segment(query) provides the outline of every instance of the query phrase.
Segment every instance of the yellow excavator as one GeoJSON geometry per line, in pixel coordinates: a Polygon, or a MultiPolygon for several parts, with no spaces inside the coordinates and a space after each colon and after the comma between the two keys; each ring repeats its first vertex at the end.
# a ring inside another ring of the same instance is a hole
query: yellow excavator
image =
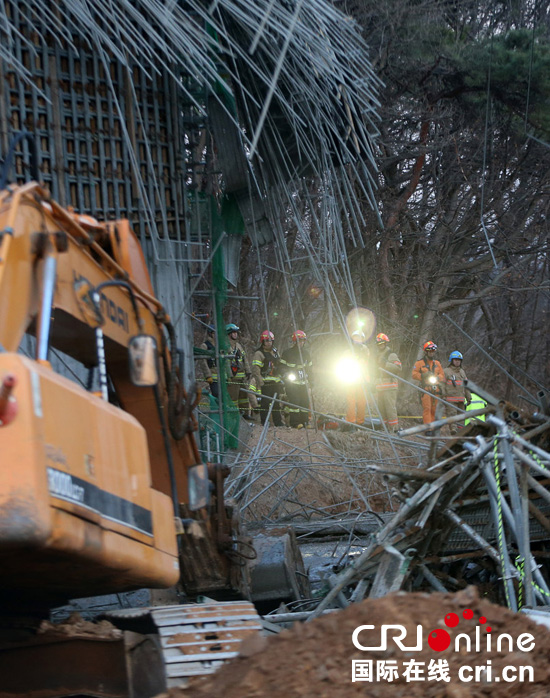
{"type": "MultiPolygon", "coordinates": [[[[225,465],[202,463],[194,437],[196,394],[187,394],[182,384],[182,367],[171,321],[155,295],[140,245],[127,220],[103,223],[60,207],[36,180],[20,186],[8,184],[9,155],[0,178],[0,643],[0,698],[50,698],[61,696],[98,696],[102,698],[149,698],[189,674],[211,671],[234,652],[241,637],[260,628],[260,619],[251,602],[218,600],[250,598],[250,560],[256,554],[223,496],[225,465]],[[172,589],[169,601],[207,595],[219,601],[198,605],[150,602],[146,608],[120,609],[115,622],[104,624],[71,623],[67,630],[47,622],[49,610],[72,599],[125,592],[137,589],[172,589]],[[77,361],[89,370],[90,382],[85,387],[52,369],[51,349],[77,361]],[[33,356],[19,352],[24,335],[32,336],[33,356]]],[[[286,553],[284,572],[300,596],[305,589],[296,587],[293,562],[286,553]]]]}

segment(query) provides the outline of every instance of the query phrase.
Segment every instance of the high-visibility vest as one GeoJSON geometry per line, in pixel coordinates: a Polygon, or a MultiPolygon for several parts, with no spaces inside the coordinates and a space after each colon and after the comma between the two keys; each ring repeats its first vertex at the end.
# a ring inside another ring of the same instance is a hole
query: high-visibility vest
{"type": "MultiPolygon", "coordinates": [[[[471,399],[470,403],[466,407],[466,412],[474,410],[482,409],[487,406],[487,402],[475,393],[471,392],[471,399]]],[[[468,425],[472,421],[478,420],[485,421],[486,415],[481,415],[471,419],[467,418],[465,420],[465,425],[468,425]]]]}

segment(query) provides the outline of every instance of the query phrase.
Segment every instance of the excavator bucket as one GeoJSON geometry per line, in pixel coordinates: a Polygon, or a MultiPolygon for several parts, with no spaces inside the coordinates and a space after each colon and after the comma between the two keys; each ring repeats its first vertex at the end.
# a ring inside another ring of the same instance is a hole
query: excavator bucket
{"type": "Polygon", "coordinates": [[[251,590],[251,598],[257,605],[285,603],[310,597],[310,591],[309,578],[305,571],[303,562],[294,531],[289,528],[266,535],[261,533],[253,538],[253,545],[258,556],[250,564],[251,590]]]}

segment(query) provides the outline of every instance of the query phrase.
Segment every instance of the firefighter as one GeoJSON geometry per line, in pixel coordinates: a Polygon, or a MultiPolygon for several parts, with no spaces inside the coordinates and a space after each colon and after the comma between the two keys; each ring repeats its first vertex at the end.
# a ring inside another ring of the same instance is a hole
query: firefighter
{"type": "Polygon", "coordinates": [[[215,340],[214,342],[215,328],[210,325],[207,328],[207,339],[201,344],[200,348],[206,351],[212,352],[212,356],[201,360],[201,367],[204,379],[208,383],[211,394],[216,398],[218,398],[218,371],[215,357],[216,349],[215,340]]]}
{"type": "Polygon", "coordinates": [[[298,429],[305,427],[308,423],[309,417],[309,399],[308,390],[311,385],[311,371],[312,363],[309,351],[304,347],[308,337],[303,330],[296,330],[292,336],[293,346],[285,351],[281,357],[280,362],[284,380],[287,399],[290,404],[285,409],[289,415],[289,426],[298,429]]]}
{"type": "Polygon", "coordinates": [[[379,333],[376,338],[378,371],[376,385],[378,410],[389,432],[394,432],[398,430],[398,425],[397,406],[396,408],[398,384],[397,378],[385,372],[396,375],[402,373],[402,365],[396,353],[392,352],[389,345],[390,341],[389,337],[385,334],[379,333]]]}
{"type": "MultiPolygon", "coordinates": [[[[259,396],[259,411],[262,426],[266,423],[268,412],[273,398],[276,393],[279,397],[283,394],[284,385],[279,373],[279,366],[280,360],[277,350],[274,346],[274,334],[268,330],[264,330],[260,336],[260,345],[253,356],[252,367],[253,389],[259,396]]],[[[271,413],[275,426],[283,426],[281,412],[281,406],[279,401],[275,399],[271,413]]]]}
{"type": "Polygon", "coordinates": [[[238,341],[240,328],[235,323],[228,323],[226,327],[230,348],[227,358],[229,369],[229,375],[227,383],[228,393],[233,402],[238,406],[241,413],[245,418],[249,418],[249,404],[247,388],[251,373],[249,362],[243,345],[238,341]]]}
{"type": "MultiPolygon", "coordinates": [[[[462,366],[463,356],[460,352],[455,350],[450,353],[449,358],[449,365],[444,369],[445,381],[443,389],[445,399],[447,403],[445,407],[445,416],[448,417],[456,415],[456,411],[454,407],[464,411],[471,399],[471,393],[467,386],[467,376],[462,366]]],[[[449,427],[451,435],[457,434],[462,425],[457,423],[451,423],[449,427]]]]}
{"type": "Polygon", "coordinates": [[[368,372],[368,366],[370,354],[368,347],[364,344],[365,340],[365,334],[360,330],[356,330],[351,333],[352,346],[349,354],[350,364],[350,368],[355,374],[348,377],[350,379],[346,396],[347,404],[346,421],[353,424],[364,424],[366,406],[366,383],[369,379],[368,372]]]}
{"type": "MultiPolygon", "coordinates": [[[[435,359],[435,353],[437,350],[437,345],[431,341],[427,341],[423,346],[424,353],[422,358],[415,363],[412,372],[412,378],[420,382],[421,387],[434,395],[440,396],[442,392],[441,386],[444,384],[445,376],[440,362],[435,359]]],[[[423,393],[421,399],[423,410],[423,423],[427,424],[434,421],[436,416],[436,410],[438,401],[430,395],[423,393]]]]}

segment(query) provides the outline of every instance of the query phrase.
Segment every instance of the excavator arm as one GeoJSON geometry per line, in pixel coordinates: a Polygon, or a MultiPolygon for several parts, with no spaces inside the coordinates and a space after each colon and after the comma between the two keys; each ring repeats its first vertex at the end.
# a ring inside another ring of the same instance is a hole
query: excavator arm
{"type": "Polygon", "coordinates": [[[0,341],[6,351],[16,351],[26,330],[37,333],[50,327],[49,343],[87,365],[94,365],[97,361],[93,341],[87,341],[94,332],[79,283],[85,281],[90,290],[104,284],[111,284],[110,290],[101,291],[100,306],[104,321],[103,334],[112,344],[115,359],[125,355],[129,337],[142,331],[160,337],[162,324],[167,321],[162,305],[154,296],[142,251],[127,221],[102,224],[87,216],[80,216],[64,209],[50,199],[48,193],[32,182],[21,187],[0,192],[0,305],[3,321],[0,327],[0,341]],[[41,318],[42,311],[49,313],[53,307],[55,323],[43,318],[43,325],[35,325],[41,318]],[[138,313],[133,304],[132,294],[137,302],[138,313]],[[52,308],[45,307],[51,301],[52,308]]]}

